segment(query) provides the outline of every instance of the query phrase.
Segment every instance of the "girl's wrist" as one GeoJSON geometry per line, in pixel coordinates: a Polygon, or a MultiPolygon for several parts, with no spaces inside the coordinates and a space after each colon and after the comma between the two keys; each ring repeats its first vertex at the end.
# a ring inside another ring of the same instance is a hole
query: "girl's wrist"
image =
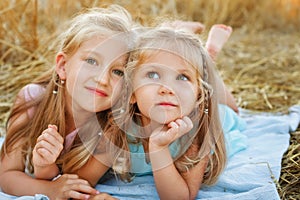
{"type": "Polygon", "coordinates": [[[158,170],[159,170],[168,166],[171,164],[173,164],[173,160],[168,147],[160,148],[154,148],[149,147],[149,155],[153,171],[158,170]]]}
{"type": "Polygon", "coordinates": [[[57,176],[60,172],[58,166],[54,163],[55,164],[51,164],[46,166],[35,166],[34,164],[34,173],[35,177],[39,178],[43,177],[45,179],[51,179],[57,176]]]}
{"type": "Polygon", "coordinates": [[[157,152],[165,149],[169,149],[168,148],[169,145],[159,145],[152,141],[150,137],[149,142],[149,153],[152,152],[157,152]]]}
{"type": "Polygon", "coordinates": [[[39,165],[33,164],[34,169],[35,168],[39,168],[40,169],[52,167],[56,166],[58,166],[54,163],[50,164],[44,165],[39,165]]]}

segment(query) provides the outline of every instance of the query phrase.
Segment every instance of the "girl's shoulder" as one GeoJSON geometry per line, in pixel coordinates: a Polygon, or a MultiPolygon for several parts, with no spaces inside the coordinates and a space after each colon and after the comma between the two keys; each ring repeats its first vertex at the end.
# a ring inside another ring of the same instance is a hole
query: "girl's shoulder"
{"type": "Polygon", "coordinates": [[[25,85],[21,90],[19,94],[19,96],[23,96],[26,102],[27,102],[34,99],[45,92],[45,88],[41,85],[32,83],[25,85]]]}
{"type": "MultiPolygon", "coordinates": [[[[20,91],[18,95],[18,97],[16,101],[16,104],[24,102],[27,103],[33,101],[38,98],[38,96],[42,95],[45,91],[45,89],[42,85],[30,83],[30,84],[25,85],[20,91]]],[[[32,118],[35,112],[36,107],[31,107],[27,109],[27,114],[29,118],[32,118]]]]}

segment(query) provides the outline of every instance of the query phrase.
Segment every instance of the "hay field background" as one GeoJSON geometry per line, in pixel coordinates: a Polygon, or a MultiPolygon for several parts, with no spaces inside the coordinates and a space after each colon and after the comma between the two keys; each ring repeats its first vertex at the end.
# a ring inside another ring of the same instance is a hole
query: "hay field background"
{"type": "MultiPolygon", "coordinates": [[[[240,107],[248,109],[254,112],[286,112],[289,107],[300,103],[300,0],[262,0],[258,1],[248,0],[152,0],[145,1],[115,0],[106,1],[88,0],[69,1],[65,0],[0,0],[0,6],[0,91],[0,135],[5,136],[5,122],[12,104],[13,98],[20,88],[53,65],[54,57],[54,40],[58,32],[64,30],[63,23],[78,11],[85,7],[99,6],[117,3],[127,8],[135,20],[146,26],[152,26],[156,23],[155,19],[164,17],[187,20],[199,21],[206,25],[206,31],[200,36],[205,40],[208,31],[212,24],[224,23],[233,27],[234,31],[229,41],[225,46],[217,61],[217,66],[226,83],[233,93],[240,107]]],[[[278,190],[282,199],[300,199],[300,130],[291,134],[291,144],[282,161],[282,174],[278,184],[278,190]]]]}

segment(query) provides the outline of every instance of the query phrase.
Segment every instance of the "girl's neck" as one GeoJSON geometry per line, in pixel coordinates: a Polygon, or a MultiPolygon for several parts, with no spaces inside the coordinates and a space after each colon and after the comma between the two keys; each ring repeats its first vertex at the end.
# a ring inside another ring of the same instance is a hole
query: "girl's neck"
{"type": "Polygon", "coordinates": [[[150,121],[150,120],[143,117],[141,117],[142,127],[143,125],[143,131],[145,136],[150,137],[150,136],[154,130],[158,128],[162,128],[166,126],[165,124],[161,124],[154,121],[150,121]]]}
{"type": "Polygon", "coordinates": [[[73,117],[69,114],[67,112],[66,117],[66,134],[68,134],[72,132],[76,129],[76,127],[73,117]]]}
{"type": "Polygon", "coordinates": [[[66,133],[68,134],[75,130],[75,129],[79,128],[85,124],[93,114],[94,113],[80,112],[73,112],[68,110],[70,109],[67,109],[66,116],[66,133]],[[73,114],[76,113],[78,114],[73,114]]]}

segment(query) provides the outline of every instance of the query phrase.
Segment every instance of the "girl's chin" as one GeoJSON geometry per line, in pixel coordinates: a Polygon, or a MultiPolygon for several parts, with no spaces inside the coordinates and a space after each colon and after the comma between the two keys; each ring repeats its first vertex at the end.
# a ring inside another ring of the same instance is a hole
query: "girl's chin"
{"type": "Polygon", "coordinates": [[[158,124],[163,125],[167,125],[173,121],[174,121],[179,118],[169,118],[171,119],[164,120],[160,120],[154,121],[158,124]]]}
{"type": "Polygon", "coordinates": [[[151,120],[148,116],[148,118],[144,118],[142,119],[144,127],[145,126],[150,125],[150,123],[152,127],[159,126],[167,125],[171,122],[176,120],[180,118],[180,116],[167,116],[169,117],[161,116],[152,116],[152,118],[151,120]]]}

